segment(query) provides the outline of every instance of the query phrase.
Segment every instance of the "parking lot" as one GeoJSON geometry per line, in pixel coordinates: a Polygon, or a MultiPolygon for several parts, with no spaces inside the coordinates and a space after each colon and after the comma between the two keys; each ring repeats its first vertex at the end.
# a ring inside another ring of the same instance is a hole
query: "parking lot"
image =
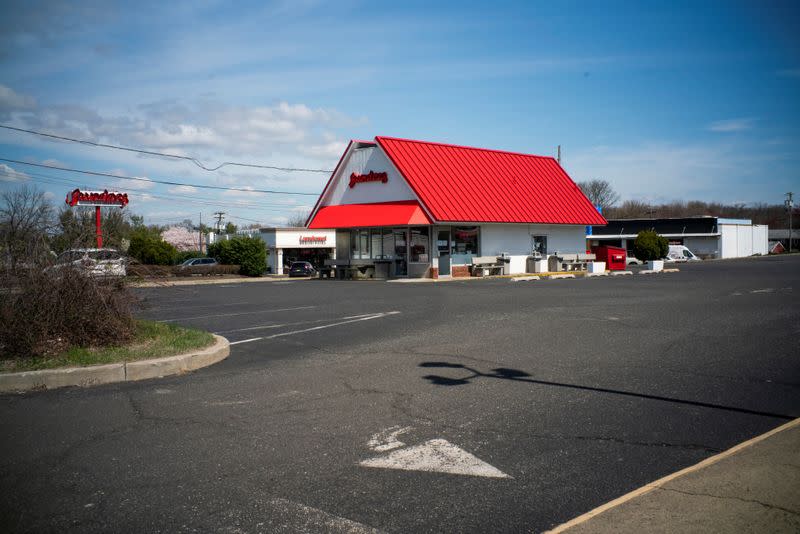
{"type": "Polygon", "coordinates": [[[685,467],[800,416],[800,305],[800,256],[680,264],[680,273],[517,283],[504,279],[434,283],[399,283],[308,280],[138,289],[142,316],[216,332],[232,341],[231,356],[220,364],[189,374],[157,380],[1,397],[2,530],[170,531],[341,532],[543,531],[655,479],[685,467]]]}

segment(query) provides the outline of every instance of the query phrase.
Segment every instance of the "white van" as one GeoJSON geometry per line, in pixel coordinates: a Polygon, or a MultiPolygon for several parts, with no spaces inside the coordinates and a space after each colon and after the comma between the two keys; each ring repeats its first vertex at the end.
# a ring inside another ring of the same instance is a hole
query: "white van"
{"type": "Polygon", "coordinates": [[[700,259],[685,246],[681,245],[669,245],[669,250],[667,256],[663,261],[670,262],[700,261],[700,259]]]}

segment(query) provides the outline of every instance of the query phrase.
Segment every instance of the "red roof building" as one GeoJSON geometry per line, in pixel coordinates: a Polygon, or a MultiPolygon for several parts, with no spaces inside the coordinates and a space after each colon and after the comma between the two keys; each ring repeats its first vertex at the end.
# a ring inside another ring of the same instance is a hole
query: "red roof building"
{"type": "Polygon", "coordinates": [[[415,276],[464,272],[455,266],[468,265],[473,257],[499,255],[528,257],[534,251],[544,254],[554,251],[575,252],[585,251],[585,225],[606,225],[605,220],[554,158],[501,151],[377,136],[374,141],[351,141],[314,207],[307,224],[309,228],[337,228],[337,261],[390,263],[388,276],[415,276]]]}

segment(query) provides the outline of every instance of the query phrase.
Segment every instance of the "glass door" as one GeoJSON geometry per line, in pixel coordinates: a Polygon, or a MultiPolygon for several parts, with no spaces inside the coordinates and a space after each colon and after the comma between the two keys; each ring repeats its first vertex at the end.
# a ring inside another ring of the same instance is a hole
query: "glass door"
{"type": "Polygon", "coordinates": [[[440,276],[449,276],[451,273],[450,244],[450,228],[438,229],[436,244],[438,251],[438,267],[440,276]]]}
{"type": "Polygon", "coordinates": [[[393,228],[394,240],[394,276],[407,276],[408,272],[408,228],[393,228]]]}

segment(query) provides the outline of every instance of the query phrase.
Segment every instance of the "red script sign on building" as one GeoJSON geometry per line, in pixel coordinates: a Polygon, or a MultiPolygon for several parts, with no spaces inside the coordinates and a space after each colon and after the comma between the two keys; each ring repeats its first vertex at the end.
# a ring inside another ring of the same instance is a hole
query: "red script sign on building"
{"type": "Polygon", "coordinates": [[[325,244],[327,240],[327,236],[302,236],[298,239],[300,244],[325,244]]]}
{"type": "Polygon", "coordinates": [[[380,182],[384,184],[388,182],[388,172],[377,172],[371,171],[367,174],[358,174],[354,172],[350,175],[349,186],[352,189],[357,183],[374,182],[380,182]]]}

